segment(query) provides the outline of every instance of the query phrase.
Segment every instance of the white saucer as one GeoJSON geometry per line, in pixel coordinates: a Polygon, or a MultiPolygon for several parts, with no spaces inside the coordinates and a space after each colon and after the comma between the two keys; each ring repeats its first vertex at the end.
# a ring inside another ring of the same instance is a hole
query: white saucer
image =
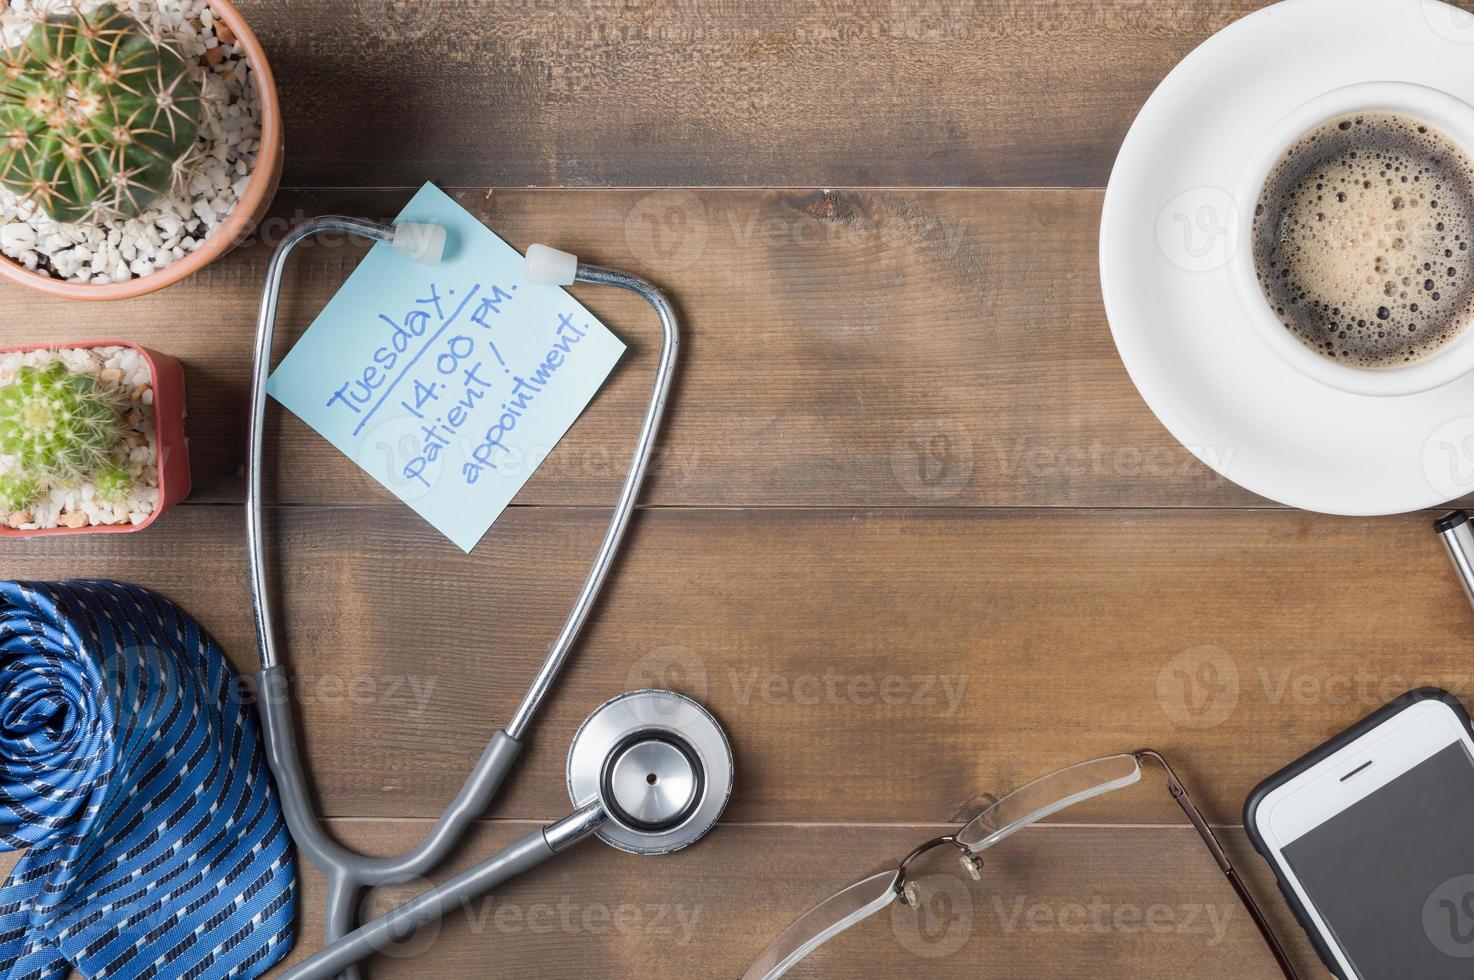
{"type": "Polygon", "coordinates": [[[1474,16],[1434,0],[1291,0],[1249,15],[1206,41],[1171,72],[1141,110],[1119,153],[1106,194],[1100,234],[1101,280],[1106,309],[1120,356],[1144,400],[1177,439],[1226,478],[1263,496],[1301,509],[1362,516],[1427,508],[1474,490],[1474,375],[1422,394],[1384,398],[1349,394],[1316,383],[1287,367],[1257,336],[1238,306],[1227,263],[1233,243],[1231,197],[1250,155],[1276,122],[1308,99],[1333,88],[1374,80],[1397,80],[1432,85],[1474,104],[1474,16]]]}

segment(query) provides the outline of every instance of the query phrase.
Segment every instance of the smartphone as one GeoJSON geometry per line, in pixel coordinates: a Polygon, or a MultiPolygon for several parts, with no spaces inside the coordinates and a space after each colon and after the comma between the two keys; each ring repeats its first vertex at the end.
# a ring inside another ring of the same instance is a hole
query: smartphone
{"type": "Polygon", "coordinates": [[[1474,744],[1468,712],[1456,698],[1442,690],[1427,688],[1408,693],[1262,782],[1245,802],[1245,825],[1253,845],[1269,863],[1288,902],[1328,968],[1342,979],[1379,980],[1467,978],[1474,974],[1474,744]]]}

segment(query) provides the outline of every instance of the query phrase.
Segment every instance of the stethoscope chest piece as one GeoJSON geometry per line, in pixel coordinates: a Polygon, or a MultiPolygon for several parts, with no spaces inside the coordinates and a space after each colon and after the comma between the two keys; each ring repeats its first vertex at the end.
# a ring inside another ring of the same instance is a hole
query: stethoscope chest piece
{"type": "Polygon", "coordinates": [[[568,790],[576,808],[599,802],[609,819],[596,834],[608,844],[630,853],[655,854],[672,852],[692,844],[710,830],[722,813],[732,790],[734,770],[730,745],[718,722],[694,700],[670,691],[642,690],[619,695],[601,706],[585,720],[574,737],[567,761],[568,790]]]}

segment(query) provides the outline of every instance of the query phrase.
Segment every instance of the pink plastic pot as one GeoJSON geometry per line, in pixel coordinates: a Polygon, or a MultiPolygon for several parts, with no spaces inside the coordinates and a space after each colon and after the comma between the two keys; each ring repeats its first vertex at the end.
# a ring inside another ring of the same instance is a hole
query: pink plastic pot
{"type": "Polygon", "coordinates": [[[184,432],[185,400],[183,367],[177,359],[127,341],[117,340],[85,341],[0,347],[0,354],[38,350],[81,349],[115,346],[129,348],[139,353],[149,365],[154,395],[153,409],[158,453],[159,501],[153,513],[140,524],[105,525],[31,530],[15,530],[0,522],[0,538],[26,538],[68,534],[99,533],[129,533],[149,527],[168,508],[188,496],[191,486],[187,439],[184,432]]]}

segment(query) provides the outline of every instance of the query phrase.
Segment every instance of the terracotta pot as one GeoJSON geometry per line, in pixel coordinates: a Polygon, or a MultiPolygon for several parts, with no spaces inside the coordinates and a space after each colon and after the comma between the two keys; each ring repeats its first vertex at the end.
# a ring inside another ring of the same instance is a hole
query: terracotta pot
{"type": "Polygon", "coordinates": [[[38,350],[81,349],[116,346],[130,348],[139,353],[149,365],[153,389],[153,416],[159,477],[159,499],[153,512],[142,523],[28,530],[17,530],[0,523],[0,538],[26,538],[68,534],[103,533],[131,533],[148,527],[169,507],[187,497],[191,489],[188,444],[184,429],[185,407],[184,376],[182,366],[177,359],[127,341],[117,340],[94,340],[81,342],[38,344],[0,347],[0,354],[38,350]]]}
{"type": "Polygon", "coordinates": [[[277,90],[265,53],[253,31],[229,0],[207,0],[217,19],[232,30],[251,67],[260,102],[260,140],[255,167],[240,200],[226,219],[194,252],[147,276],[121,283],[93,284],[64,281],[31,270],[0,253],[0,277],[53,296],[83,300],[117,300],[143,295],[166,287],[198,271],[246,239],[265,215],[278,188],[284,160],[284,144],[277,90]]]}

